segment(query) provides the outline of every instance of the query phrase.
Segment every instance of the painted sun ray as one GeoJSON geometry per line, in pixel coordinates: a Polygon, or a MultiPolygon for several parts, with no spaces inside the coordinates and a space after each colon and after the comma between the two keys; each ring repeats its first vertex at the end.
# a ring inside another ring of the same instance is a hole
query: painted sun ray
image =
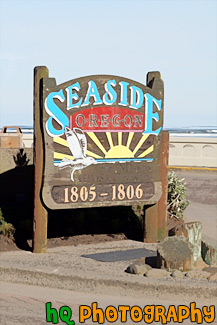
{"type": "Polygon", "coordinates": [[[135,154],[138,150],[139,150],[142,145],[146,140],[148,138],[149,134],[146,134],[142,136],[142,137],[135,148],[133,152],[134,156],[135,154]]]}
{"type": "Polygon", "coordinates": [[[94,158],[103,158],[103,157],[96,154],[88,150],[86,150],[86,154],[89,156],[90,156],[94,158]]]}
{"type": "Polygon", "coordinates": [[[143,158],[150,153],[153,152],[154,148],[153,144],[152,146],[151,146],[141,154],[137,157],[139,158],[143,158]]]}
{"type": "Polygon", "coordinates": [[[134,135],[134,132],[129,132],[128,138],[126,146],[128,149],[130,145],[134,135]]]}
{"type": "Polygon", "coordinates": [[[88,135],[98,147],[102,152],[106,155],[107,152],[97,137],[93,132],[87,132],[88,135]]]}
{"type": "Polygon", "coordinates": [[[55,137],[57,138],[53,138],[53,141],[56,143],[60,144],[64,146],[69,147],[67,141],[60,137],[55,137]]]}
{"type": "MultiPolygon", "coordinates": [[[[57,137],[53,139],[54,142],[64,146],[69,147],[67,141],[59,137],[57,137]]],[[[87,155],[95,158],[103,158],[103,157],[96,154],[88,150],[86,152],[87,155]]]]}
{"type": "Polygon", "coordinates": [[[106,132],[106,135],[111,149],[114,145],[113,144],[112,135],[111,137],[111,132],[106,132]]]}
{"type": "Polygon", "coordinates": [[[118,132],[118,145],[122,145],[122,132],[118,132]]]}
{"type": "Polygon", "coordinates": [[[61,159],[66,158],[70,160],[73,160],[75,158],[71,155],[63,154],[62,153],[54,152],[54,159],[61,159]]]}

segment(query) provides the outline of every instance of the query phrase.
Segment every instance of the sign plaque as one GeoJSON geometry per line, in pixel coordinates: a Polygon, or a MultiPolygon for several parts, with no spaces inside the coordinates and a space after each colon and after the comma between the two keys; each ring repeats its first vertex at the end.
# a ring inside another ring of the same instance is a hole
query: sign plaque
{"type": "Polygon", "coordinates": [[[154,204],[160,199],[162,192],[160,168],[160,144],[162,135],[164,94],[164,87],[159,72],[150,72],[147,76],[147,85],[122,77],[110,75],[96,75],[78,78],[57,85],[54,78],[45,78],[41,79],[40,96],[40,113],[41,127],[44,155],[42,193],[42,201],[47,208],[54,209],[65,209],[91,207],[142,204],[154,204]]]}

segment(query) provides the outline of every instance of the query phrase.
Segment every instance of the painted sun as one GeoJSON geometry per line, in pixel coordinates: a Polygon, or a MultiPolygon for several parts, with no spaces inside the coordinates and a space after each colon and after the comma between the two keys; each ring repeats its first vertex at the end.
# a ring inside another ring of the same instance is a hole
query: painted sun
{"type": "MultiPolygon", "coordinates": [[[[135,132],[87,132],[85,133],[87,140],[87,146],[86,155],[95,158],[99,162],[129,161],[139,161],[144,160],[151,161],[154,159],[150,155],[154,149],[154,145],[149,145],[148,138],[150,138],[149,134],[144,135],[140,132],[139,134],[135,132]],[[144,148],[143,144],[146,143],[145,150],[142,149],[144,148]]],[[[57,137],[53,139],[53,140],[56,145],[54,155],[54,164],[57,166],[61,159],[66,158],[72,160],[74,159],[70,152],[68,144],[64,137],[57,137]],[[65,149],[61,149],[68,147],[67,154],[65,149]],[[65,153],[61,153],[62,150],[65,153]]]]}

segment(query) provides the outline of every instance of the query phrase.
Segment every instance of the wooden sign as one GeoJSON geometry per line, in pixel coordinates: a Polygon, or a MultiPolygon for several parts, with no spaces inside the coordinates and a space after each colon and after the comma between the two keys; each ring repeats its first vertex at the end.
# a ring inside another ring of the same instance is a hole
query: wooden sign
{"type": "Polygon", "coordinates": [[[42,200],[47,208],[56,209],[122,205],[145,204],[154,204],[160,199],[162,191],[161,186],[160,163],[160,145],[163,122],[163,112],[164,88],[159,72],[148,73],[146,86],[135,81],[121,77],[108,75],[99,75],[77,78],[58,85],[54,78],[43,78],[41,83],[40,94],[42,136],[44,151],[43,183],[42,188],[42,200]]]}

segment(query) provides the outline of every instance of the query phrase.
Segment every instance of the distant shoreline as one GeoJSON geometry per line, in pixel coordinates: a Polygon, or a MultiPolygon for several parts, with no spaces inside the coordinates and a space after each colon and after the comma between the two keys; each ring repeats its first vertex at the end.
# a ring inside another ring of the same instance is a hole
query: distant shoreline
{"type": "MultiPolygon", "coordinates": [[[[206,127],[200,126],[196,127],[179,127],[181,128],[175,127],[169,128],[164,128],[164,130],[169,132],[172,136],[202,136],[213,137],[217,137],[217,126],[208,126],[206,127]]],[[[19,126],[24,134],[33,134],[33,127],[29,126],[19,126]]],[[[11,129],[10,131],[11,133],[16,132],[15,130],[11,129]]],[[[0,132],[1,130],[3,128],[0,128],[0,132]]]]}

